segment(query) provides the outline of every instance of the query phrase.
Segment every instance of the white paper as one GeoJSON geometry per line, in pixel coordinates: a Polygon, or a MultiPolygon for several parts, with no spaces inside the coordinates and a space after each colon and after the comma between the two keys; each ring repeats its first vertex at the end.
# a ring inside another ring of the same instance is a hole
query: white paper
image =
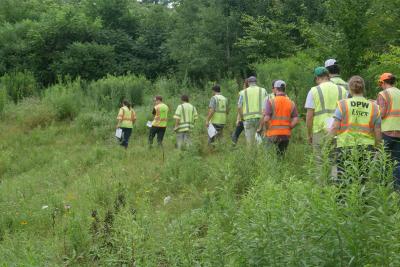
{"type": "Polygon", "coordinates": [[[334,119],[332,116],[331,118],[327,118],[325,122],[326,124],[326,128],[328,131],[332,129],[334,124],[334,119]]]}
{"type": "Polygon", "coordinates": [[[211,139],[212,138],[216,135],[217,135],[218,132],[217,131],[211,122],[208,127],[208,135],[211,139]]]}
{"type": "Polygon", "coordinates": [[[262,134],[256,133],[255,135],[255,139],[257,144],[262,144],[263,140],[262,136],[260,135],[262,134]]]}
{"type": "Polygon", "coordinates": [[[121,137],[122,139],[122,130],[123,129],[120,128],[116,129],[115,136],[115,137],[120,139],[121,137]]]}
{"type": "Polygon", "coordinates": [[[150,128],[152,127],[152,122],[151,121],[147,121],[146,126],[150,128]]]}

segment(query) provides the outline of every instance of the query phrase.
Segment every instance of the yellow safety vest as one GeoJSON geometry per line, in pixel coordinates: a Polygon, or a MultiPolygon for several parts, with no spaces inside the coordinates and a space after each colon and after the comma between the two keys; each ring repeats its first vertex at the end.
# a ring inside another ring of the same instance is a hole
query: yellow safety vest
{"type": "Polygon", "coordinates": [[[386,101],[387,103],[387,110],[385,118],[382,118],[382,132],[391,131],[400,131],[400,90],[396,88],[392,87],[385,90],[379,93],[386,101]]]}
{"type": "Polygon", "coordinates": [[[175,119],[179,119],[179,123],[178,127],[177,132],[185,132],[189,131],[194,128],[194,123],[198,116],[197,111],[195,107],[189,103],[184,103],[180,105],[179,105],[175,113],[174,117],[175,119]]]}
{"type": "Polygon", "coordinates": [[[332,82],[325,82],[310,89],[313,96],[314,104],[315,109],[314,109],[313,132],[316,133],[327,129],[327,120],[332,117],[336,109],[337,102],[345,98],[347,93],[345,88],[341,86],[337,85],[332,82]]]}
{"type": "Polygon", "coordinates": [[[244,120],[255,119],[261,118],[262,116],[263,104],[267,95],[266,90],[263,88],[256,86],[251,86],[240,92],[241,95],[243,99],[243,116],[244,120]]]}
{"type": "Polygon", "coordinates": [[[348,83],[343,80],[340,76],[334,76],[330,78],[330,82],[331,81],[336,84],[344,87],[347,91],[349,90],[348,83]]]}
{"type": "Polygon", "coordinates": [[[338,131],[337,144],[338,147],[344,147],[360,145],[374,145],[375,141],[374,134],[375,122],[380,115],[379,108],[376,104],[363,97],[352,97],[354,98],[342,100],[338,102],[338,107],[342,115],[340,127],[338,131]]]}
{"type": "Polygon", "coordinates": [[[167,127],[168,114],[168,110],[169,110],[168,106],[163,103],[157,104],[154,108],[156,112],[154,119],[152,123],[152,126],[159,127],[167,127]]]}
{"type": "Polygon", "coordinates": [[[121,120],[119,127],[124,128],[133,128],[133,120],[135,116],[135,113],[133,109],[130,110],[128,107],[124,106],[120,108],[119,113],[117,119],[120,120],[121,120]]]}
{"type": "Polygon", "coordinates": [[[220,95],[216,95],[212,97],[215,99],[216,103],[216,108],[214,113],[210,120],[211,123],[215,124],[219,124],[223,125],[226,124],[227,114],[227,100],[224,96],[220,95]]]}

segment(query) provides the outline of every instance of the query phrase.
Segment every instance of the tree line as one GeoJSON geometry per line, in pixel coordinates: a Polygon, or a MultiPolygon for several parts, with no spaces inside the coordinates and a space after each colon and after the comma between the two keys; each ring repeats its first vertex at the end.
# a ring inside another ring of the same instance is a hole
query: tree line
{"type": "Polygon", "coordinates": [[[357,73],[378,62],[381,56],[400,44],[400,32],[397,25],[400,20],[400,0],[383,1],[373,0],[262,0],[251,1],[229,0],[179,0],[175,1],[97,0],[1,0],[0,5],[0,76],[13,72],[30,71],[40,84],[46,86],[55,83],[61,77],[81,78],[87,80],[97,80],[108,74],[119,75],[130,73],[141,75],[153,80],[161,76],[175,76],[182,80],[200,83],[211,80],[246,77],[254,71],[254,64],[272,59],[292,57],[302,50],[318,61],[334,56],[342,65],[344,74],[357,73]]]}

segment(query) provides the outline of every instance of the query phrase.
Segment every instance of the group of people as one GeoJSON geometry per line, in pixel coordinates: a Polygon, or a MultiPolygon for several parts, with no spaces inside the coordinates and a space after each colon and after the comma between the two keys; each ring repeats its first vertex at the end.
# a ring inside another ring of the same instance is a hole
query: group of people
{"type": "MultiPolygon", "coordinates": [[[[395,164],[394,173],[396,186],[400,186],[400,90],[394,87],[397,78],[391,73],[385,73],[380,76],[379,85],[382,89],[376,101],[365,98],[365,82],[361,76],[352,76],[347,83],[340,76],[340,68],[335,59],[328,59],[323,66],[315,68],[314,75],[316,85],[309,90],[306,100],[305,107],[307,111],[306,118],[307,136],[309,142],[313,147],[318,160],[327,141],[335,145],[337,154],[338,173],[342,172],[344,168],[344,156],[350,150],[357,147],[365,151],[371,151],[383,141],[386,150],[395,164]]],[[[279,156],[283,156],[288,146],[292,130],[299,122],[299,114],[295,104],[286,93],[286,83],[282,80],[275,80],[272,84],[272,93],[268,95],[267,90],[257,85],[257,80],[254,75],[245,80],[243,88],[239,93],[236,128],[232,135],[232,142],[236,144],[240,134],[244,131],[247,145],[255,145],[262,135],[268,148],[274,146],[279,156]]],[[[229,111],[228,99],[221,94],[221,87],[215,84],[212,88],[212,95],[205,124],[208,129],[212,127],[216,134],[209,136],[208,142],[211,144],[221,137],[226,124],[229,111]]],[[[183,95],[174,115],[175,122],[174,129],[176,133],[176,145],[180,149],[191,144],[190,134],[198,117],[197,109],[190,103],[188,95],[183,95]]],[[[149,145],[153,145],[153,140],[157,135],[157,143],[161,146],[167,125],[169,108],[163,101],[162,96],[155,96],[154,101],[153,118],[149,133],[149,145]]],[[[124,101],[118,115],[118,127],[122,129],[121,145],[127,147],[133,124],[136,119],[135,113],[127,101],[124,101]]]]}

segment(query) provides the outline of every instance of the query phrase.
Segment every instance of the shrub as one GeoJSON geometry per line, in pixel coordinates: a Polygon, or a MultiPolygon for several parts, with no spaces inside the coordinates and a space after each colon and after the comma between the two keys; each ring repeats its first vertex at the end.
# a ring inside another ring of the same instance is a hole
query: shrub
{"type": "Polygon", "coordinates": [[[51,106],[47,105],[43,102],[36,98],[26,98],[19,103],[9,106],[5,109],[4,114],[7,120],[17,121],[21,125],[23,129],[28,130],[33,129],[37,127],[44,127],[49,125],[55,118],[55,113],[51,106]]]}
{"type": "Polygon", "coordinates": [[[362,74],[366,81],[367,91],[368,96],[375,98],[380,89],[378,86],[377,82],[381,74],[386,72],[390,72],[399,77],[400,73],[400,46],[391,46],[388,52],[383,54],[379,55],[377,60],[370,65],[368,69],[365,70],[362,74]]]}
{"type": "Polygon", "coordinates": [[[23,98],[35,95],[37,92],[38,86],[36,80],[31,72],[26,71],[24,72],[14,72],[5,74],[4,76],[0,78],[0,87],[5,89],[12,100],[16,103],[22,100],[23,98]]]}
{"type": "Polygon", "coordinates": [[[2,114],[2,112],[3,112],[7,102],[7,93],[5,89],[4,88],[0,88],[0,114],[2,114]]]}
{"type": "Polygon", "coordinates": [[[65,84],[58,84],[53,86],[49,88],[45,91],[43,101],[47,104],[51,105],[54,110],[56,115],[56,119],[60,121],[67,120],[72,120],[78,115],[81,108],[83,95],[80,84],[80,80],[79,79],[73,82],[68,82],[65,84]]]}
{"type": "Polygon", "coordinates": [[[149,89],[152,84],[145,78],[141,76],[138,77],[133,75],[119,76],[115,76],[109,75],[107,77],[92,83],[88,86],[88,95],[92,97],[100,108],[104,108],[110,110],[117,108],[120,104],[123,99],[128,99],[134,105],[141,105],[143,102],[143,93],[149,89]]]}
{"type": "Polygon", "coordinates": [[[287,84],[287,92],[298,105],[299,109],[305,101],[309,89],[314,86],[313,79],[313,70],[318,64],[317,62],[305,53],[299,53],[295,56],[283,59],[270,59],[263,63],[256,65],[256,69],[257,71],[259,84],[260,84],[267,88],[268,92],[271,93],[271,85],[273,80],[280,79],[284,80],[287,84]]]}

